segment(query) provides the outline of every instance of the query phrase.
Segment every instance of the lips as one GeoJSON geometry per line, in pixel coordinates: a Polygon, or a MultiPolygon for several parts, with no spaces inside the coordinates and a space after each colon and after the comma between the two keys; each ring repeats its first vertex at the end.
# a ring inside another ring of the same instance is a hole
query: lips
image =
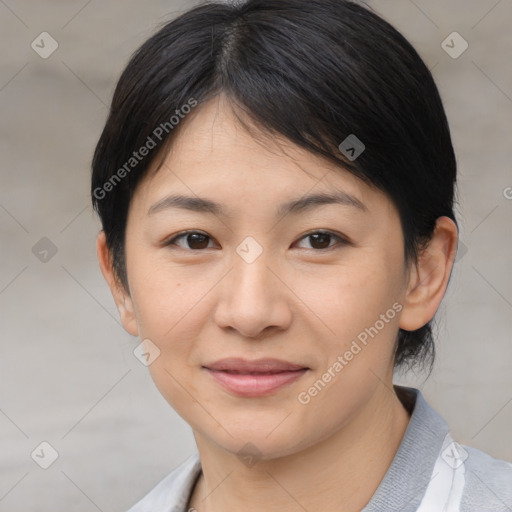
{"type": "Polygon", "coordinates": [[[212,370],[241,374],[270,374],[306,369],[306,367],[294,364],[284,361],[276,359],[269,359],[269,358],[252,361],[245,360],[241,358],[226,358],[204,366],[212,370]]]}
{"type": "Polygon", "coordinates": [[[310,368],[276,359],[262,359],[251,361],[240,358],[227,358],[202,366],[218,384],[231,393],[239,396],[250,397],[262,396],[276,392],[282,387],[299,379],[310,368]]]}

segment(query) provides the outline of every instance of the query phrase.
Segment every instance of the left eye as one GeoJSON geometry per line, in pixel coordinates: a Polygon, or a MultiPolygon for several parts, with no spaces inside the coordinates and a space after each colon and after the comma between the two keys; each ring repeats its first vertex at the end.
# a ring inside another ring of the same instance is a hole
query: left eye
{"type": "Polygon", "coordinates": [[[336,239],[343,244],[347,243],[347,241],[339,236],[333,233],[326,231],[318,231],[307,234],[299,240],[305,240],[309,239],[311,244],[313,245],[312,249],[324,250],[333,246],[329,242],[332,238],[336,239]]]}
{"type": "MultiPolygon", "coordinates": [[[[208,248],[208,241],[212,238],[202,232],[194,231],[189,231],[180,234],[169,240],[164,244],[167,246],[177,246],[183,249],[197,251],[208,248]],[[184,239],[188,245],[188,247],[184,247],[177,243],[180,239],[184,239]]],[[[328,231],[316,231],[303,236],[300,240],[305,240],[309,239],[311,246],[306,248],[320,251],[331,248],[334,245],[330,243],[333,239],[338,240],[342,245],[348,243],[345,239],[335,234],[328,231]]]]}

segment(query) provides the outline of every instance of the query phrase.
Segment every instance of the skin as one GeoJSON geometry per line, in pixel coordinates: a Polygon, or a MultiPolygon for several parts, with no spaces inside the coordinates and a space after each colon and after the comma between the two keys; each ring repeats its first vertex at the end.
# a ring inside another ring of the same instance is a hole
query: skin
{"type": "Polygon", "coordinates": [[[386,195],[317,156],[275,137],[255,139],[238,124],[222,95],[199,108],[184,121],[163,166],[147,175],[137,188],[130,206],[126,231],[126,258],[129,292],[116,279],[103,232],[99,233],[97,247],[101,270],[110,287],[125,328],[131,335],[150,340],[161,352],[149,368],[155,384],[169,403],[193,429],[203,469],[189,504],[200,512],[261,511],[358,511],[367,504],[388,469],[408,425],[409,415],[393,390],[393,357],[398,329],[416,330],[432,319],[445,293],[456,252],[457,228],[448,217],[439,217],[433,238],[416,265],[404,265],[403,236],[397,210],[386,195]],[[238,397],[221,388],[201,366],[224,357],[278,358],[310,368],[299,380],[265,397],[238,397]],[[374,324],[396,302],[403,307],[308,404],[299,403],[298,394],[309,389],[348,348],[357,335],[374,324]],[[338,204],[318,205],[307,211],[276,218],[276,206],[309,193],[346,191],[365,205],[365,210],[338,204]],[[231,216],[171,208],[148,214],[150,207],[171,193],[208,198],[221,204],[231,216]],[[250,264],[235,251],[248,235],[254,238],[264,251],[250,264]],[[249,467],[236,454],[250,441],[258,451],[257,463],[249,467]],[[170,246],[163,243],[187,229],[208,235],[199,243],[183,237],[170,246]],[[334,235],[321,242],[305,236],[321,229],[334,235]]]}

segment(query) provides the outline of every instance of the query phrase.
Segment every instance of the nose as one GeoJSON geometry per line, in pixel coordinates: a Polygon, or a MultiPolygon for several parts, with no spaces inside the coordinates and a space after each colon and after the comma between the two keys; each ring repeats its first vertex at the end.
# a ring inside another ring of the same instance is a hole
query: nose
{"type": "Polygon", "coordinates": [[[293,294],[287,286],[286,280],[268,262],[264,251],[262,255],[250,264],[236,254],[233,260],[233,268],[220,284],[218,304],[215,313],[215,320],[218,326],[224,329],[234,329],[244,337],[253,338],[261,338],[264,334],[268,334],[272,331],[284,330],[289,326],[292,318],[292,312],[290,300],[293,294]]]}

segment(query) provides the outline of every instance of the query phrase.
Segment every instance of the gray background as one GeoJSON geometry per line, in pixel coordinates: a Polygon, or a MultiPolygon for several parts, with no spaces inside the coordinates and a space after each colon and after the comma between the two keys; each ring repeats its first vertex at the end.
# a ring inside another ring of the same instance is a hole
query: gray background
{"type": "MultiPolygon", "coordinates": [[[[113,0],[33,1],[0,0],[1,65],[0,78],[1,181],[0,194],[0,326],[3,344],[0,365],[0,512],[126,510],[196,448],[190,429],[157,392],[146,369],[131,353],[138,342],[121,328],[113,302],[96,262],[95,239],[100,224],[92,213],[88,195],[90,159],[105,120],[114,85],[130,54],[164,21],[175,16],[196,2],[154,0],[143,2],[113,0]],[[46,471],[32,460],[31,453],[43,441],[50,442],[60,456],[46,471]],[[60,46],[48,59],[42,59],[30,46],[42,31],[48,31],[60,46]],[[42,237],[49,238],[58,251],[44,263],[31,250],[42,237]]],[[[397,376],[396,382],[417,386],[450,425],[457,440],[512,461],[512,420],[512,275],[510,271],[512,199],[511,147],[512,119],[512,0],[376,0],[369,3],[413,43],[433,71],[446,107],[459,164],[458,216],[463,244],[448,290],[438,314],[438,357],[434,372],[425,383],[425,374],[397,376]],[[440,45],[452,31],[458,31],[470,46],[457,60],[449,56],[440,45]]]]}

